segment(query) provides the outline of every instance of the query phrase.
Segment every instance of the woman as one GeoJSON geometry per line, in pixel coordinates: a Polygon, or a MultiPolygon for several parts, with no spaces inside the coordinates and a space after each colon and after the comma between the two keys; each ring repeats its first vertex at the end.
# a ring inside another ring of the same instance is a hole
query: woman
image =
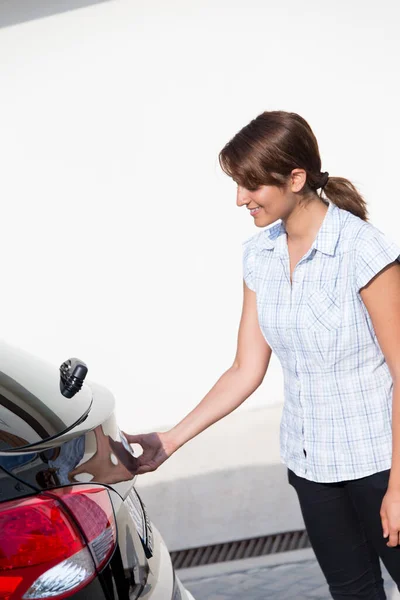
{"type": "Polygon", "coordinates": [[[399,248],[368,222],[365,202],[350,181],[321,172],[321,161],[317,142],[307,122],[296,113],[264,112],[241,130],[220,152],[221,167],[237,183],[237,205],[246,206],[260,231],[244,244],[244,299],[235,360],[197,407],[169,432],[127,436],[129,443],[139,443],[143,448],[138,474],[154,470],[183,444],[238,407],[255,391],[264,378],[273,350],[283,367],[285,399],[281,425],[281,456],[288,469],[288,480],[297,492],[309,537],[334,599],[386,599],[379,563],[380,556],[395,582],[400,585],[400,283],[399,248]]]}

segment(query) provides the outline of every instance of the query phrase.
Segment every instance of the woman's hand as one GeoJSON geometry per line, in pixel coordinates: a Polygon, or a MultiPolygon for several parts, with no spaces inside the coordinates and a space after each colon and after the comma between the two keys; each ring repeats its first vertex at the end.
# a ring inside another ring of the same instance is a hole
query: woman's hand
{"type": "Polygon", "coordinates": [[[382,524],[384,538],[389,537],[389,540],[386,545],[393,548],[399,544],[400,522],[400,491],[396,490],[392,490],[389,488],[382,502],[380,513],[382,524]]]}
{"type": "Polygon", "coordinates": [[[176,449],[173,444],[167,433],[158,433],[156,432],[147,434],[131,435],[123,432],[127,440],[131,444],[139,444],[143,450],[142,456],[137,457],[138,470],[134,473],[138,475],[154,471],[172,455],[176,449]]]}

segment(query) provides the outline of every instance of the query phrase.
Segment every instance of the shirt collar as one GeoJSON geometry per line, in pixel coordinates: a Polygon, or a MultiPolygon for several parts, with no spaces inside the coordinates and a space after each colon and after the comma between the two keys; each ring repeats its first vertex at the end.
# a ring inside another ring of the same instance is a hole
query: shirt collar
{"type": "MultiPolygon", "coordinates": [[[[311,247],[325,254],[334,255],[340,232],[340,209],[329,201],[328,209],[317,235],[311,247]]],[[[257,245],[260,250],[272,250],[276,248],[279,254],[282,252],[286,243],[286,231],[282,220],[262,231],[257,240],[257,245]]]]}

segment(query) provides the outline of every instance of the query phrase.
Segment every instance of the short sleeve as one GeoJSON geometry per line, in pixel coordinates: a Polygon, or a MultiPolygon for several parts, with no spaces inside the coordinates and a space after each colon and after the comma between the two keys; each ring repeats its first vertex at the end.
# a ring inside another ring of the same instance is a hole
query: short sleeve
{"type": "Polygon", "coordinates": [[[357,247],[356,256],[355,272],[357,288],[359,290],[370,282],[373,277],[374,277],[387,266],[393,262],[400,259],[400,247],[389,239],[381,232],[377,229],[373,228],[368,235],[359,240],[357,247]]]}
{"type": "Polygon", "coordinates": [[[255,257],[256,251],[255,249],[254,236],[243,243],[243,277],[247,287],[253,291],[255,291],[255,257]]]}

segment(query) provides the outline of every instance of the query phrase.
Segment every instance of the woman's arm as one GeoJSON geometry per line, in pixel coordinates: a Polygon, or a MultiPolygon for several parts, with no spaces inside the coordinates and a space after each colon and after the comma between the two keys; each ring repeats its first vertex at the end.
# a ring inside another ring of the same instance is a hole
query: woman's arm
{"type": "Polygon", "coordinates": [[[223,374],[213,387],[195,408],[180,422],[172,429],[166,433],[173,448],[177,449],[210,426],[230,413],[245,401],[261,384],[267,370],[271,355],[271,349],[265,340],[260,329],[257,315],[256,294],[244,284],[243,306],[238,335],[236,356],[232,366],[223,374]]]}
{"type": "Polygon", "coordinates": [[[370,315],[378,341],[384,355],[393,380],[393,406],[392,415],[393,449],[392,464],[388,492],[382,505],[381,515],[384,537],[390,536],[388,546],[396,546],[399,542],[400,520],[400,263],[392,263],[371,280],[369,284],[360,291],[361,297],[370,315]]]}
{"type": "Polygon", "coordinates": [[[222,376],[196,407],[181,421],[177,425],[167,432],[132,435],[124,433],[129,443],[136,443],[142,446],[144,452],[137,460],[138,466],[137,475],[156,470],[170,456],[185,443],[234,410],[241,404],[259,387],[266,373],[272,352],[265,340],[259,327],[255,292],[249,289],[244,282],[243,306],[238,335],[237,348],[235,359],[232,365],[222,376]]]}

